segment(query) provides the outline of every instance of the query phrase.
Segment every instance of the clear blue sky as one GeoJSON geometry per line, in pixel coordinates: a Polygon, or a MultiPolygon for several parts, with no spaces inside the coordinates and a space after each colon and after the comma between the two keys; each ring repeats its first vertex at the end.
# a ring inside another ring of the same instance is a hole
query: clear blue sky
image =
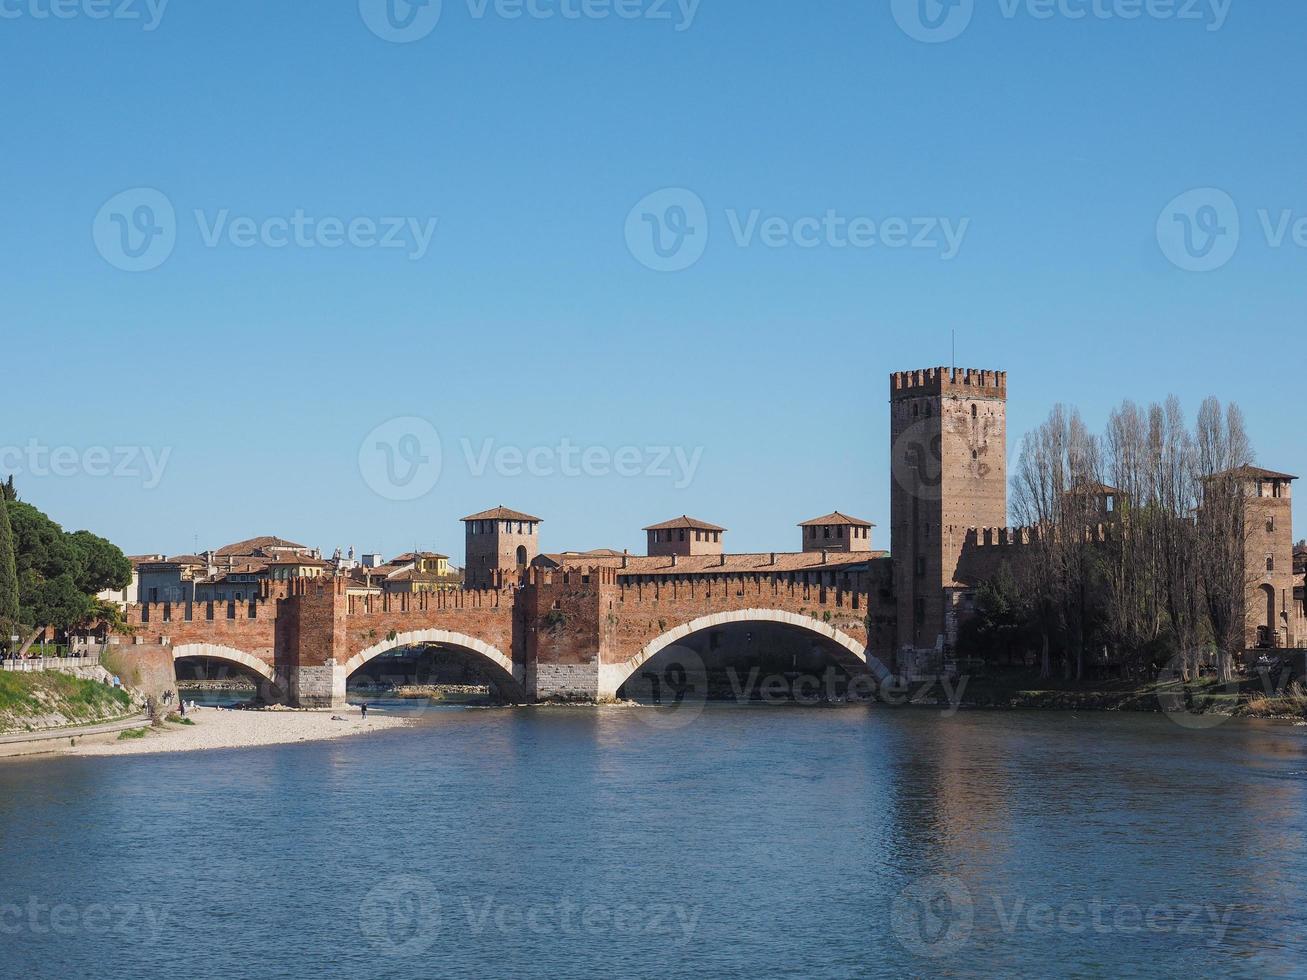
{"type": "MultiPolygon", "coordinates": [[[[970,25],[947,43],[922,43],[901,30],[888,2],[703,0],[688,27],[673,1],[670,20],[478,16],[467,0],[445,0],[440,21],[422,40],[391,44],[367,28],[358,3],[171,2],[152,31],[140,20],[94,19],[80,0],[71,19],[41,17],[50,0],[6,0],[0,31],[6,219],[0,231],[0,317],[5,339],[0,446],[72,447],[75,476],[19,474],[21,493],[70,528],[92,527],[132,553],[189,551],[269,532],[315,545],[395,552],[419,544],[462,557],[460,516],[501,502],[545,517],[545,548],[644,547],[640,526],[686,512],[728,526],[733,551],[793,547],[796,522],[837,508],[876,521],[888,539],[887,373],[948,362],[950,330],[956,330],[958,364],[1010,371],[1010,452],[1056,400],[1078,405],[1096,428],[1116,401],[1181,395],[1191,413],[1208,393],[1243,405],[1261,464],[1307,475],[1302,398],[1307,247],[1267,242],[1257,211],[1307,217],[1302,56],[1307,6],[1235,0],[1218,30],[1209,0],[1196,7],[1203,20],[1041,17],[1015,0],[976,0],[970,25]],[[927,248],[736,245],[728,213],[767,216],[970,220],[955,258],[927,248]],[[427,253],[382,248],[204,244],[218,217],[289,218],[298,210],[311,217],[439,219],[427,253]],[[671,476],[536,476],[469,467],[462,441],[491,448],[668,446],[704,452],[687,488],[671,476]],[[707,251],[684,272],[651,272],[626,244],[627,213],[645,196],[666,187],[691,189],[707,207],[707,251]],[[1167,259],[1155,229],[1168,201],[1205,186],[1228,193],[1242,224],[1238,251],[1214,272],[1188,272],[1167,259]],[[365,435],[394,417],[426,418],[441,435],[443,469],[430,494],[402,501],[373,492],[359,463],[365,435]],[[138,187],[158,189],[176,210],[176,247],[152,272],[123,272],[97,250],[97,216],[114,195],[138,187]],[[94,446],[171,450],[161,481],[90,474],[84,456],[94,446]]],[[[1298,506],[1298,535],[1307,534],[1307,500],[1298,506]]]]}

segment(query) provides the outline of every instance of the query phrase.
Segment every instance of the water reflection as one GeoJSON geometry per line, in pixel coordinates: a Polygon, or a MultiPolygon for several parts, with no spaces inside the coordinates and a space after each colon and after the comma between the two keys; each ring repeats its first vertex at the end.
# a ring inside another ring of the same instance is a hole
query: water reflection
{"type": "Polygon", "coordinates": [[[807,976],[1290,973],[1303,955],[1307,757],[1302,729],[1240,722],[1191,733],[1152,716],[937,712],[861,706],[803,709],[711,705],[680,729],[649,725],[636,708],[464,708],[380,702],[376,709],[412,712],[418,726],[359,739],[197,755],[31,761],[0,764],[0,903],[153,903],[165,918],[158,936],[20,931],[20,941],[0,943],[0,976],[94,976],[151,973],[160,955],[179,954],[195,977],[507,975],[807,976]],[[1174,909],[1214,909],[1217,924],[1185,932],[1174,909]],[[923,942],[905,929],[922,912],[938,917],[923,942]],[[439,914],[413,917],[423,895],[438,898],[439,914]],[[966,931],[945,917],[969,913],[966,931]]]}

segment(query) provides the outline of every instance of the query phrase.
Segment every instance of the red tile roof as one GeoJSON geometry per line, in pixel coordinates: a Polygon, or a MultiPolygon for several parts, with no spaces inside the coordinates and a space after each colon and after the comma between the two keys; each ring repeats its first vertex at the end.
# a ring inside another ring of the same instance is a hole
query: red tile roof
{"type": "Polygon", "coordinates": [[[681,529],[690,529],[717,532],[725,532],[725,528],[683,515],[683,516],[672,520],[646,527],[642,530],[648,531],[681,529]]]}
{"type": "Polygon", "coordinates": [[[495,520],[518,521],[538,523],[542,523],[542,519],[517,511],[506,508],[501,505],[495,508],[465,517],[461,522],[466,522],[478,520],[495,520]]]}
{"type": "Polygon", "coordinates": [[[230,544],[217,550],[214,555],[221,557],[252,555],[261,550],[308,550],[306,546],[273,536],[261,536],[230,544]]]}
{"type": "Polygon", "coordinates": [[[874,527],[874,523],[848,516],[836,511],[829,515],[800,523],[799,527],[845,525],[861,527],[874,527]]]}

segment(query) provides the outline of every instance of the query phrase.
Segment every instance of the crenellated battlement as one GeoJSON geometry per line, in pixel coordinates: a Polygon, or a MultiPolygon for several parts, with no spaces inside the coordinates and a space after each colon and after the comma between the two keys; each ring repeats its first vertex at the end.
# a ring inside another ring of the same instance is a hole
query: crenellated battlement
{"type": "Polygon", "coordinates": [[[496,589],[438,590],[425,592],[403,593],[383,593],[379,595],[356,595],[348,598],[347,614],[351,616],[382,614],[404,614],[423,615],[429,613],[454,610],[496,608],[502,606],[511,607],[514,601],[515,589],[496,589]]]}
{"type": "Polygon", "coordinates": [[[1006,398],[1006,381],[1007,375],[1006,371],[965,368],[937,367],[892,373],[890,381],[891,398],[954,394],[1006,398]]]}
{"type": "MultiPolygon", "coordinates": [[[[1039,543],[1042,539],[1044,532],[1039,527],[1002,527],[966,528],[964,540],[967,546],[977,548],[1024,547],[1039,543]]],[[[1084,529],[1084,540],[1093,543],[1106,543],[1118,529],[1113,525],[1100,523],[1084,529]]]]}

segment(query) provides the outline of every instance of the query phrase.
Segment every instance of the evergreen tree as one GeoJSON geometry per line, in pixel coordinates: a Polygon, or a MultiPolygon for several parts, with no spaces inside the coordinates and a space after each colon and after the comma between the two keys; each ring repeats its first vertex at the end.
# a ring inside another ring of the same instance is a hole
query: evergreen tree
{"type": "Polygon", "coordinates": [[[19,587],[16,564],[14,537],[9,515],[9,508],[7,503],[0,499],[0,623],[16,621],[19,613],[19,587]]]}

